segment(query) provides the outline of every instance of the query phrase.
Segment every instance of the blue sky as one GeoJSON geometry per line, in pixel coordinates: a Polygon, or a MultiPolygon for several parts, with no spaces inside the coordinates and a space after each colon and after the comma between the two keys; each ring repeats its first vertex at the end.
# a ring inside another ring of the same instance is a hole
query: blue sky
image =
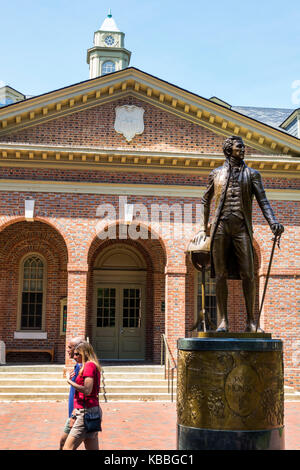
{"type": "Polygon", "coordinates": [[[125,33],[125,47],[132,51],[131,65],[190,91],[205,97],[217,96],[233,105],[293,108],[300,107],[300,0],[290,0],[286,3],[281,0],[221,1],[134,0],[17,0],[7,1],[1,0],[0,57],[0,81],[28,95],[37,95],[88,79],[89,75],[86,52],[93,42],[93,33],[100,27],[110,7],[119,29],[125,33]]]}

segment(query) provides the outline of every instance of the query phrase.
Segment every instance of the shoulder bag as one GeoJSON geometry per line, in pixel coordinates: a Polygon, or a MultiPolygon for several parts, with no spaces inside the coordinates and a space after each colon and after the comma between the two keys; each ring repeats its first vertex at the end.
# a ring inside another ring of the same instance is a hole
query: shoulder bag
{"type": "MultiPolygon", "coordinates": [[[[102,431],[101,423],[102,419],[102,411],[100,407],[101,406],[94,407],[90,409],[86,408],[85,403],[85,396],[84,399],[84,425],[87,432],[97,432],[102,431]]],[[[98,392],[99,394],[99,389],[98,392]]]]}

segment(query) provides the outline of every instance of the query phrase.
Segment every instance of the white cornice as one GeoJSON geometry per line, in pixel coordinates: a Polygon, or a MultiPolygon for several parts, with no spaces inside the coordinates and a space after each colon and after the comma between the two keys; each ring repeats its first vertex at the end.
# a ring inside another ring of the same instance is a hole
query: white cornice
{"type": "MultiPolygon", "coordinates": [[[[20,192],[51,193],[62,193],[95,194],[102,195],[100,194],[119,196],[123,195],[144,196],[156,196],[180,198],[193,198],[200,199],[204,193],[205,187],[201,186],[165,185],[141,184],[123,184],[101,183],[80,183],[69,182],[12,180],[0,180],[0,191],[11,192],[16,191],[20,192]]],[[[300,201],[300,190],[265,190],[269,200],[288,201],[300,201]]]]}

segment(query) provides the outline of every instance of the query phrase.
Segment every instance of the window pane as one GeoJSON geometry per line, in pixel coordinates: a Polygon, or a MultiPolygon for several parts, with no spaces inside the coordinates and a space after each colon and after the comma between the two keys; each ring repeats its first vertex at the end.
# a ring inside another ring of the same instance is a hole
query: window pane
{"type": "Polygon", "coordinates": [[[28,257],[24,262],[23,269],[22,302],[21,309],[21,329],[41,329],[42,325],[42,316],[43,294],[43,286],[44,268],[42,260],[36,256],[28,257]]]}
{"type": "Polygon", "coordinates": [[[107,61],[103,63],[102,69],[102,73],[103,75],[114,72],[115,70],[115,63],[111,61],[107,61]]]}
{"type": "Polygon", "coordinates": [[[104,288],[106,289],[99,288],[97,292],[97,327],[115,327],[115,314],[116,292],[116,288],[104,288]]]}
{"type": "MultiPolygon", "coordinates": [[[[216,286],[215,279],[210,278],[210,267],[205,272],[205,297],[204,302],[206,315],[211,321],[215,328],[217,324],[217,315],[216,292],[216,286]]],[[[198,312],[202,310],[202,274],[200,271],[198,274],[198,291],[197,304],[198,312]]],[[[207,329],[212,329],[210,325],[206,325],[207,329]]]]}
{"type": "Polygon", "coordinates": [[[65,334],[66,331],[67,323],[67,305],[64,305],[63,308],[63,319],[62,330],[65,334]]]}
{"type": "MultiPolygon", "coordinates": [[[[215,285],[215,279],[210,278],[210,269],[206,269],[205,276],[205,309],[206,315],[211,321],[214,327],[216,327],[217,321],[217,310],[216,306],[215,285]]],[[[200,271],[198,274],[198,291],[197,304],[198,312],[202,310],[202,274],[200,271]]],[[[210,325],[206,325],[207,329],[212,329],[210,325]]],[[[203,327],[199,326],[198,329],[203,327]]]]}
{"type": "Polygon", "coordinates": [[[140,299],[141,293],[140,289],[123,289],[123,327],[138,328],[141,326],[140,323],[141,308],[140,307],[141,304],[140,299]]]}

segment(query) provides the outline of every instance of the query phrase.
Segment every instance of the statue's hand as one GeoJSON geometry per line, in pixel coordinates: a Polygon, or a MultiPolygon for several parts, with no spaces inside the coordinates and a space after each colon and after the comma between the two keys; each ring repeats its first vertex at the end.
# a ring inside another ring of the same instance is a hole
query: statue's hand
{"type": "Polygon", "coordinates": [[[198,232],[192,241],[193,241],[193,243],[197,245],[200,244],[201,241],[205,241],[207,236],[206,232],[203,230],[202,230],[198,232]]]}
{"type": "Polygon", "coordinates": [[[271,225],[271,229],[273,233],[273,234],[278,236],[282,234],[284,231],[284,227],[283,225],[279,223],[276,223],[271,225]]]}

